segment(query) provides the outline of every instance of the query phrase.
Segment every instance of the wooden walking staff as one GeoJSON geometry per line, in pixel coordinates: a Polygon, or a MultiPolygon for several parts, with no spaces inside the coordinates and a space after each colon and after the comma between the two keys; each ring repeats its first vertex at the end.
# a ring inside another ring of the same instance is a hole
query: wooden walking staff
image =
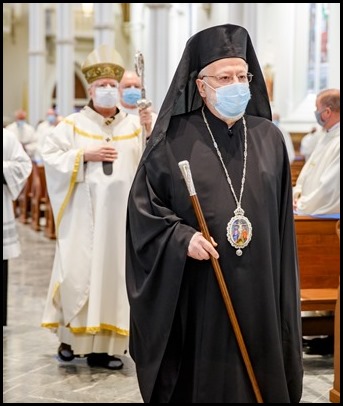
{"type": "MultiPolygon", "coordinates": [[[[141,110],[145,109],[151,106],[152,102],[146,99],[146,94],[144,78],[144,61],[143,54],[139,51],[137,51],[135,57],[135,67],[137,75],[141,78],[141,98],[137,102],[138,109],[141,110]]],[[[144,125],[143,124],[142,131],[142,151],[144,151],[146,144],[146,129],[144,125]]]]}
{"type": "MultiPolygon", "coordinates": [[[[260,392],[252,366],[249,357],[243,338],[227,288],[225,282],[218,260],[212,256],[210,257],[215,273],[224,301],[240,350],[253,388],[258,403],[264,403],[260,392]]],[[[190,168],[188,161],[180,161],[178,164],[187,186],[195,213],[203,236],[212,244],[211,237],[202,211],[195,189],[190,168]]]]}

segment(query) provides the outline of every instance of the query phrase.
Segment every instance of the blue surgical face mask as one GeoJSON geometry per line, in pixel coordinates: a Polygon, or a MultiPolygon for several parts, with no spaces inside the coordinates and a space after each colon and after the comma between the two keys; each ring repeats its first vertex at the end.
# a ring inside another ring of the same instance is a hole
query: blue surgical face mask
{"type": "Polygon", "coordinates": [[[205,82],[206,84],[216,92],[216,102],[212,103],[214,107],[221,116],[226,118],[233,119],[238,119],[243,116],[251,96],[249,85],[248,83],[237,83],[224,86],[220,87],[216,89],[212,88],[209,84],[205,82]]]}
{"type": "Polygon", "coordinates": [[[26,122],[25,120],[21,119],[16,121],[18,122],[17,123],[18,127],[22,128],[26,122]]]}
{"type": "Polygon", "coordinates": [[[107,86],[105,87],[98,87],[95,89],[95,93],[94,104],[97,106],[105,108],[111,108],[115,107],[118,102],[118,89],[115,87],[111,87],[107,86]]]}
{"type": "Polygon", "coordinates": [[[141,94],[141,90],[137,88],[133,87],[129,88],[125,88],[123,91],[122,98],[124,102],[125,103],[132,106],[137,106],[137,101],[141,99],[142,98],[141,94]]]}
{"type": "Polygon", "coordinates": [[[325,121],[321,118],[321,114],[326,110],[324,109],[320,111],[318,111],[318,110],[314,112],[317,123],[321,126],[324,127],[325,123],[325,121]]]}
{"type": "Polygon", "coordinates": [[[47,122],[48,120],[49,124],[53,125],[51,124],[55,124],[56,120],[56,116],[52,114],[48,114],[50,115],[47,115],[47,122]]]}

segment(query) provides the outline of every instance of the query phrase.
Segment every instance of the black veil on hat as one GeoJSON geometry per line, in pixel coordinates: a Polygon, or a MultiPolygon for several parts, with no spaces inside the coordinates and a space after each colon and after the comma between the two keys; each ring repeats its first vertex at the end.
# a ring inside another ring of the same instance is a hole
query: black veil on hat
{"type": "Polygon", "coordinates": [[[246,29],[238,25],[226,24],[208,28],[195,34],[187,41],[186,46],[163,103],[152,133],[152,143],[148,143],[148,150],[162,138],[168,127],[171,116],[182,114],[193,111],[201,107],[203,102],[201,97],[198,92],[195,81],[200,71],[207,65],[219,59],[234,57],[242,58],[247,62],[249,72],[254,75],[250,84],[251,98],[247,106],[246,113],[251,115],[263,117],[271,120],[271,113],[268,95],[263,75],[257,58],[249,35],[246,29]]]}

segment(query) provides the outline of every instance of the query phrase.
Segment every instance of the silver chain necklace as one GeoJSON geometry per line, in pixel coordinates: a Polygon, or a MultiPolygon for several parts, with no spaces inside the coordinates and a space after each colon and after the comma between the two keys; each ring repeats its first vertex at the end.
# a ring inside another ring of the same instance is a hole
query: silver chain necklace
{"type": "Polygon", "coordinates": [[[247,217],[244,216],[244,211],[241,206],[242,197],[243,195],[246,175],[247,159],[247,129],[244,117],[242,118],[243,122],[244,132],[243,172],[241,181],[241,185],[239,199],[237,197],[233,187],[232,182],[225,165],[220,151],[210,128],[204,112],[204,105],[202,108],[202,116],[210,135],[225,174],[232,193],[236,203],[237,208],[234,211],[234,215],[227,224],[227,239],[233,247],[237,249],[236,253],[239,257],[243,254],[242,249],[248,245],[252,237],[252,227],[250,222],[247,217]]]}

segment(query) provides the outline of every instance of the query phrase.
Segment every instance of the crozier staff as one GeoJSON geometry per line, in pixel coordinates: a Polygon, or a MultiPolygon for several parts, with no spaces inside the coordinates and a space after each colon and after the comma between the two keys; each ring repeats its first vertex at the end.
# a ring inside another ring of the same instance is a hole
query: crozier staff
{"type": "MultiPolygon", "coordinates": [[[[151,107],[152,103],[151,101],[146,99],[146,93],[144,75],[144,59],[143,54],[139,51],[137,51],[135,58],[136,58],[135,65],[137,75],[141,78],[141,97],[137,102],[137,106],[140,111],[145,110],[151,107]]],[[[146,125],[143,125],[143,135],[142,139],[143,143],[143,150],[145,147],[147,134],[147,130],[146,125]]],[[[150,136],[151,131],[151,127],[149,133],[150,136]]]]}

